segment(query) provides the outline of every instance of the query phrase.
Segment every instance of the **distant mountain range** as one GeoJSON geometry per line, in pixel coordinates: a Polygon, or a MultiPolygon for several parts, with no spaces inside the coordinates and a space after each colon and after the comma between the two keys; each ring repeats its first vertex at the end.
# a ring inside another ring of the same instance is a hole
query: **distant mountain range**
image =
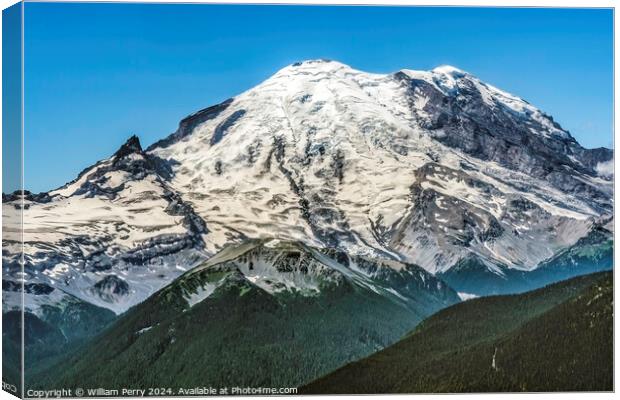
{"type": "MultiPolygon", "coordinates": [[[[31,378],[55,363],[66,363],[52,375],[55,383],[96,382],[94,376],[119,387],[135,379],[145,385],[166,380],[199,385],[204,378],[217,383],[300,385],[396,342],[419,322],[443,308],[472,297],[525,292],[567,278],[613,268],[613,150],[584,148],[547,113],[454,67],[444,66],[428,71],[403,70],[386,75],[361,72],[334,61],[310,60],[285,67],[261,84],[237,96],[186,117],[173,134],[144,149],[135,135],[109,158],[94,163],[66,185],[46,193],[3,193],[4,236],[3,241],[3,317],[10,323],[21,308],[21,279],[27,282],[24,306],[32,335],[31,356],[47,360],[31,370],[31,378]],[[57,343],[55,354],[46,354],[37,343],[57,343]],[[96,360],[104,348],[109,356],[104,366],[96,360]],[[23,215],[23,242],[18,228],[23,215]]],[[[18,338],[6,336],[2,339],[11,350],[18,338]]]]}

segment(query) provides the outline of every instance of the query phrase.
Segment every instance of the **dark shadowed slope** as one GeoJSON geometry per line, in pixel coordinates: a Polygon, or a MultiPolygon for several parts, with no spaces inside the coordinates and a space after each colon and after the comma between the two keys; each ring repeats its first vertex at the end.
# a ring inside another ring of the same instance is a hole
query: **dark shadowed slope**
{"type": "Polygon", "coordinates": [[[613,273],[599,273],[573,279],[520,295],[489,297],[461,303],[439,312],[422,323],[415,331],[398,343],[365,359],[350,364],[302,388],[301,393],[388,393],[521,391],[609,391],[613,389],[613,273]]]}

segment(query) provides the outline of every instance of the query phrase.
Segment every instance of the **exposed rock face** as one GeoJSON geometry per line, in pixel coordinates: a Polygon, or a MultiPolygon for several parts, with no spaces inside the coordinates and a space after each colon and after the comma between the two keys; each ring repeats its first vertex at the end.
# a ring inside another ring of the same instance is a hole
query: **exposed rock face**
{"type": "MultiPolygon", "coordinates": [[[[613,220],[612,150],[583,148],[557,122],[522,99],[499,90],[454,67],[440,67],[430,71],[403,70],[389,75],[367,74],[336,62],[317,60],[289,65],[255,88],[183,119],[175,133],[144,150],[134,136],[111,157],[86,169],[73,182],[46,194],[3,195],[4,217],[19,215],[9,211],[24,208],[26,270],[32,280],[62,287],[66,292],[119,312],[140,301],[181,273],[232,243],[271,238],[340,251],[348,257],[373,257],[419,265],[431,273],[444,272],[473,256],[494,273],[510,270],[529,270],[576,243],[601,221],[613,220]],[[95,285],[114,276],[127,284],[127,291],[103,298],[95,285]]],[[[15,238],[5,241],[3,260],[8,275],[18,272],[19,243],[15,238]]]]}
{"type": "Polygon", "coordinates": [[[126,296],[129,292],[129,285],[123,280],[114,275],[108,275],[93,286],[93,292],[105,301],[112,303],[119,297],[126,296]]]}
{"type": "Polygon", "coordinates": [[[608,196],[579,179],[580,174],[597,177],[596,165],[612,158],[614,153],[609,149],[588,150],[581,147],[569,133],[561,128],[552,118],[519,99],[481,82],[465,72],[453,68],[446,67],[438,69],[448,77],[434,77],[434,85],[412,74],[400,73],[396,75],[408,89],[408,94],[412,108],[417,111],[415,104],[420,97],[429,99],[416,114],[424,126],[442,143],[483,160],[494,161],[507,168],[525,173],[536,178],[543,179],[560,190],[577,195],[595,204],[602,200],[601,206],[604,211],[608,205],[604,199],[608,196]]]}

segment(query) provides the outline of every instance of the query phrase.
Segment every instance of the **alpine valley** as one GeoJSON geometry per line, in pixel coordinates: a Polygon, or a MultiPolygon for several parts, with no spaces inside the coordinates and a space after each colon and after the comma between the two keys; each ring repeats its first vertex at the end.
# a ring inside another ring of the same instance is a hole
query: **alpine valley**
{"type": "MultiPolygon", "coordinates": [[[[510,347],[533,351],[519,342],[527,326],[554,320],[540,316],[572,298],[552,283],[613,268],[613,150],[584,148],[547,113],[454,67],[442,66],[429,71],[403,70],[387,75],[366,73],[334,61],[312,60],[287,66],[255,88],[184,118],[175,133],[145,148],[134,135],[109,158],[94,163],[66,185],[46,193],[17,192],[3,195],[3,322],[16,328],[3,334],[5,372],[18,375],[19,324],[25,323],[25,385],[34,388],[83,387],[114,389],[125,387],[298,387],[381,350],[395,346],[416,348],[416,337],[433,342],[425,333],[459,307],[477,319],[492,304],[482,299],[456,304],[474,297],[532,292],[536,311],[510,324],[510,347]],[[427,317],[421,328],[400,341],[427,317]]],[[[429,380],[427,385],[396,384],[386,388],[430,391],[457,390],[465,385],[437,385],[429,380]]],[[[498,323],[522,306],[514,300],[499,301],[498,323]]],[[[601,274],[562,283],[577,290],[586,290],[601,274]]],[[[329,377],[311,387],[334,391],[329,377]]],[[[606,384],[582,387],[608,391],[606,384]]],[[[510,390],[521,390],[508,381],[503,385],[510,390]]],[[[363,369],[372,376],[371,360],[363,369]]]]}

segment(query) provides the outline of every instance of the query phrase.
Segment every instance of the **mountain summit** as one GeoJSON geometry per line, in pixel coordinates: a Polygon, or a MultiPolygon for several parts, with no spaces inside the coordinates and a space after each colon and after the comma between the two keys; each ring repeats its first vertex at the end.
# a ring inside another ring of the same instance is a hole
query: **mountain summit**
{"type": "Polygon", "coordinates": [[[133,153],[142,153],[142,147],[139,139],[136,135],[132,135],[117,151],[114,155],[116,159],[121,158],[133,153]]]}
{"type": "Polygon", "coordinates": [[[165,145],[149,149],[151,153],[177,164],[172,183],[214,229],[207,241],[216,250],[230,237],[242,233],[249,237],[276,236],[322,246],[336,246],[352,252],[370,252],[415,262],[433,272],[448,269],[468,252],[496,262],[527,270],[587,233],[598,218],[611,212],[611,180],[598,174],[596,167],[612,158],[611,150],[585,150],[553,119],[530,104],[453,67],[442,66],[430,71],[403,70],[387,75],[365,73],[335,61],[313,60],[289,65],[258,86],[226,102],[199,123],[189,135],[173,135],[165,145]]]}
{"type": "MultiPolygon", "coordinates": [[[[27,271],[33,271],[30,278],[61,287],[76,296],[120,312],[148,296],[184,271],[232,243],[271,238],[300,243],[317,248],[331,248],[351,254],[416,264],[432,273],[443,273],[467,262],[499,277],[509,270],[528,271],[570,247],[595,229],[613,229],[613,181],[609,173],[613,152],[608,149],[585,149],[550,116],[527,102],[454,67],[442,66],[429,71],[401,70],[391,74],[368,74],[335,61],[313,60],[288,65],[257,86],[222,103],[197,112],[182,120],[177,131],[144,150],[134,136],[111,158],[95,164],[62,188],[28,199],[24,213],[27,271]]],[[[6,268],[17,265],[18,245],[4,255],[6,268]]],[[[3,206],[16,207],[18,199],[7,195],[3,206]]]]}

